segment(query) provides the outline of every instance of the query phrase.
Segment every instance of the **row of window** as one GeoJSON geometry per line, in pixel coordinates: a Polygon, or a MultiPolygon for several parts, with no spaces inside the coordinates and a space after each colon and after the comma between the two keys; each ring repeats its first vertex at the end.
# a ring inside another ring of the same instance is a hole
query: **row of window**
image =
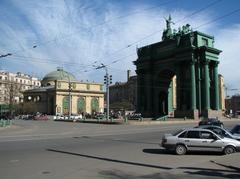
{"type": "MultiPolygon", "coordinates": [[[[26,84],[30,84],[40,86],[40,82],[33,81],[33,82],[32,84],[30,80],[25,80],[16,78],[15,81],[21,83],[26,84]]],[[[9,77],[4,76],[6,77],[0,76],[0,80],[6,80],[7,82],[8,78],[9,77]]],[[[9,80],[14,81],[14,77],[10,77],[12,78],[9,80]]]]}
{"type": "MultiPolygon", "coordinates": [[[[31,89],[31,87],[29,86],[22,86],[20,87],[16,87],[16,90],[18,88],[20,90],[24,90],[31,89]]],[[[5,88],[9,88],[9,84],[1,84],[0,82],[0,87],[5,88]]],[[[0,91],[1,93],[1,88],[0,91]]]]}

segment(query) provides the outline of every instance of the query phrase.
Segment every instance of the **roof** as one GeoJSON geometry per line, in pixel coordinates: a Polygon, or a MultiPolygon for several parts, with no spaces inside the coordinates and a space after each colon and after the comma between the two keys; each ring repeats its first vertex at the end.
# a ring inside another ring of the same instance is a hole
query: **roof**
{"type": "Polygon", "coordinates": [[[46,75],[45,76],[42,81],[42,85],[45,86],[46,86],[48,82],[53,81],[59,80],[68,81],[77,81],[74,75],[68,72],[64,71],[65,70],[58,68],[60,69],[56,69],[58,70],[56,71],[51,72],[46,75]]]}
{"type": "Polygon", "coordinates": [[[24,93],[35,92],[42,92],[46,91],[50,89],[54,89],[56,87],[52,86],[46,86],[44,87],[36,88],[24,91],[24,93]]]}

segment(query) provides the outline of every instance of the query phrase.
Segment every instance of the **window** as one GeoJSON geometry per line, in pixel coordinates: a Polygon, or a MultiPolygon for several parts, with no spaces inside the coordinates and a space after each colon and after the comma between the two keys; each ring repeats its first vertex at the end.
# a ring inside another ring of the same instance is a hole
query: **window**
{"type": "Polygon", "coordinates": [[[199,139],[200,138],[199,133],[199,131],[188,131],[187,134],[187,138],[194,138],[199,139]]]}
{"type": "Polygon", "coordinates": [[[5,81],[6,80],[9,78],[5,77],[5,81]]]}
{"type": "Polygon", "coordinates": [[[187,131],[184,132],[177,137],[181,138],[185,138],[186,136],[187,131]]]}
{"type": "Polygon", "coordinates": [[[181,133],[184,129],[181,129],[179,130],[174,133],[173,132],[173,136],[175,136],[181,133]]]}
{"type": "Polygon", "coordinates": [[[208,39],[204,38],[202,38],[202,42],[203,46],[208,46],[208,39]]]}
{"type": "Polygon", "coordinates": [[[205,131],[201,131],[200,133],[201,139],[214,139],[213,134],[211,132],[205,131]]]}
{"type": "Polygon", "coordinates": [[[222,133],[224,132],[220,129],[218,128],[209,127],[211,128],[207,128],[213,131],[215,133],[221,136],[223,136],[225,133],[226,132],[222,133]]]}

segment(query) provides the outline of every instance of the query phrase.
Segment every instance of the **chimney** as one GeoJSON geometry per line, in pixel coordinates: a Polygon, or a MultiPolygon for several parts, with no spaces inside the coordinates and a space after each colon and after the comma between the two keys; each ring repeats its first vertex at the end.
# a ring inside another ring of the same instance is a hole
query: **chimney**
{"type": "Polygon", "coordinates": [[[127,81],[128,81],[131,75],[131,70],[127,70],[127,81]]]}

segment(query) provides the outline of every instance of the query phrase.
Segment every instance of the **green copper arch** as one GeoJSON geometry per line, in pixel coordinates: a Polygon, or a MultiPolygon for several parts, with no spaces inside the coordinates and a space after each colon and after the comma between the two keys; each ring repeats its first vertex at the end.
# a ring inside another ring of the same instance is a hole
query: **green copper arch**
{"type": "Polygon", "coordinates": [[[84,98],[83,97],[79,97],[77,101],[77,110],[79,114],[83,112],[86,112],[86,103],[84,98]]]}
{"type": "Polygon", "coordinates": [[[64,97],[62,101],[62,104],[63,114],[68,114],[69,112],[69,97],[64,97]]]}
{"type": "Polygon", "coordinates": [[[99,112],[99,102],[97,98],[95,97],[93,97],[91,101],[91,106],[92,112],[99,112]]]}

